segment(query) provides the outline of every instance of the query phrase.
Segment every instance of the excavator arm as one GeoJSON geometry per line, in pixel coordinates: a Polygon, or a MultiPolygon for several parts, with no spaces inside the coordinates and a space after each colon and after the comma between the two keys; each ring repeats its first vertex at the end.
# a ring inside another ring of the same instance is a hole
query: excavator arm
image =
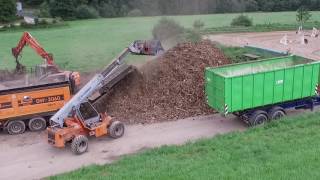
{"type": "Polygon", "coordinates": [[[17,65],[16,66],[16,72],[20,73],[24,73],[25,71],[25,66],[21,65],[19,61],[19,57],[21,54],[25,46],[29,46],[40,56],[45,60],[45,66],[40,66],[38,67],[43,67],[45,68],[46,78],[54,78],[60,76],[61,73],[63,73],[65,77],[69,78],[69,79],[72,83],[72,87],[73,85],[75,90],[76,89],[80,86],[80,75],[78,72],[62,71],[58,68],[58,67],[54,62],[53,56],[52,54],[45,51],[45,50],[39,43],[30,33],[26,32],[24,32],[17,46],[13,48],[12,49],[12,55],[15,57],[17,65]]]}
{"type": "Polygon", "coordinates": [[[106,67],[104,69],[102,72],[97,74],[74,96],[73,96],[71,100],[66,104],[50,119],[50,123],[57,126],[57,125],[62,128],[64,123],[64,121],[73,111],[74,110],[79,108],[81,104],[88,101],[90,96],[91,96],[102,88],[109,85],[110,84],[114,83],[114,80],[120,81],[122,79],[116,79],[121,75],[120,71],[124,72],[124,68],[122,67],[127,66],[129,69],[129,67],[125,62],[125,58],[130,52],[129,48],[126,48],[125,50],[106,67]]]}
{"type": "Polygon", "coordinates": [[[16,58],[17,64],[18,62],[18,57],[20,56],[23,49],[26,45],[28,45],[40,56],[44,59],[48,65],[54,65],[53,55],[49,53],[47,53],[37,41],[34,37],[32,37],[30,33],[26,32],[24,32],[17,46],[13,48],[12,49],[12,55],[16,58]]]}

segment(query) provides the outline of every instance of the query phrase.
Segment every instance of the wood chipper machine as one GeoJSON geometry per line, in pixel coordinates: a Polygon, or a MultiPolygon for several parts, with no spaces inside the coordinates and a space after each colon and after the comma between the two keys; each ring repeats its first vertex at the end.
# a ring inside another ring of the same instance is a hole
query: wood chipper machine
{"type": "Polygon", "coordinates": [[[109,91],[119,82],[135,69],[133,67],[125,63],[125,57],[129,54],[137,54],[132,50],[137,50],[131,46],[127,48],[116,58],[100,73],[95,75],[73,98],[50,119],[51,126],[49,126],[47,130],[48,134],[48,143],[56,147],[61,148],[65,147],[66,143],[71,143],[71,151],[76,154],[81,154],[87,151],[88,147],[88,137],[90,136],[99,137],[107,135],[113,138],[119,138],[123,136],[125,130],[124,123],[117,121],[113,121],[112,118],[105,113],[98,113],[90,100],[92,96],[98,93],[101,96],[109,91]]]}

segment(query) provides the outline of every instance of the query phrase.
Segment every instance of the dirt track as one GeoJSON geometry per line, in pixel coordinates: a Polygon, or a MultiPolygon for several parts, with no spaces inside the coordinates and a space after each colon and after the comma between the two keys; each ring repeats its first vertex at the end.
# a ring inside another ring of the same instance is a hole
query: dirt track
{"type": "Polygon", "coordinates": [[[213,35],[208,35],[204,38],[213,41],[218,42],[225,45],[232,46],[246,46],[246,45],[266,48],[279,51],[286,51],[290,50],[291,53],[309,58],[316,59],[320,60],[320,37],[316,38],[308,36],[312,32],[306,32],[305,38],[308,39],[309,43],[305,45],[301,45],[301,36],[296,34],[296,32],[292,31],[281,31],[277,32],[272,32],[250,33],[233,33],[213,35]],[[280,39],[287,34],[289,43],[287,46],[280,43],[280,39]]]}
{"type": "Polygon", "coordinates": [[[11,136],[4,134],[0,134],[1,147],[0,148],[0,179],[13,179],[17,180],[22,179],[36,179],[76,169],[86,165],[110,163],[118,158],[122,155],[133,153],[146,149],[164,145],[181,144],[198,139],[211,137],[216,135],[238,130],[245,130],[246,126],[240,121],[233,119],[225,119],[218,115],[213,115],[204,117],[190,118],[177,121],[146,125],[133,125],[127,126],[126,133],[122,139],[112,140],[108,138],[90,139],[90,145],[89,152],[81,156],[76,156],[72,154],[69,148],[63,149],[56,149],[48,145],[46,142],[45,132],[37,133],[29,133],[17,136],[11,136]]]}

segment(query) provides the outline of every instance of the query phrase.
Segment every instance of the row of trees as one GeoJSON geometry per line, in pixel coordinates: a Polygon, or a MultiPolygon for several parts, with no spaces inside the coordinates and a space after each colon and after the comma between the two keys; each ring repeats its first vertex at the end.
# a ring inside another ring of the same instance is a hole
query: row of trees
{"type": "MultiPolygon", "coordinates": [[[[232,12],[242,12],[265,11],[296,11],[299,7],[304,6],[310,10],[320,10],[320,0],[20,0],[25,6],[39,7],[41,10],[41,15],[46,16],[61,17],[65,19],[85,18],[106,17],[137,16],[164,15],[191,14],[227,13],[232,12]]],[[[17,0],[0,0],[6,3],[14,2],[17,0]]],[[[0,8],[0,13],[3,12],[0,8]]]]}

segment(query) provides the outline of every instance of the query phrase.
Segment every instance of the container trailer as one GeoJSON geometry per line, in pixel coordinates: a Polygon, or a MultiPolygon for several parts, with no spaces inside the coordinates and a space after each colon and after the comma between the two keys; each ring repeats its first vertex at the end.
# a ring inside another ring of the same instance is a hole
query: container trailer
{"type": "Polygon", "coordinates": [[[224,115],[233,114],[239,117],[252,126],[259,125],[269,121],[279,119],[286,115],[286,110],[293,108],[296,109],[302,108],[307,109],[311,109],[320,104],[319,89],[319,75],[320,61],[314,60],[292,55],[290,56],[274,58],[251,62],[229,65],[213,68],[206,68],[205,75],[205,89],[208,105],[224,115]]]}

